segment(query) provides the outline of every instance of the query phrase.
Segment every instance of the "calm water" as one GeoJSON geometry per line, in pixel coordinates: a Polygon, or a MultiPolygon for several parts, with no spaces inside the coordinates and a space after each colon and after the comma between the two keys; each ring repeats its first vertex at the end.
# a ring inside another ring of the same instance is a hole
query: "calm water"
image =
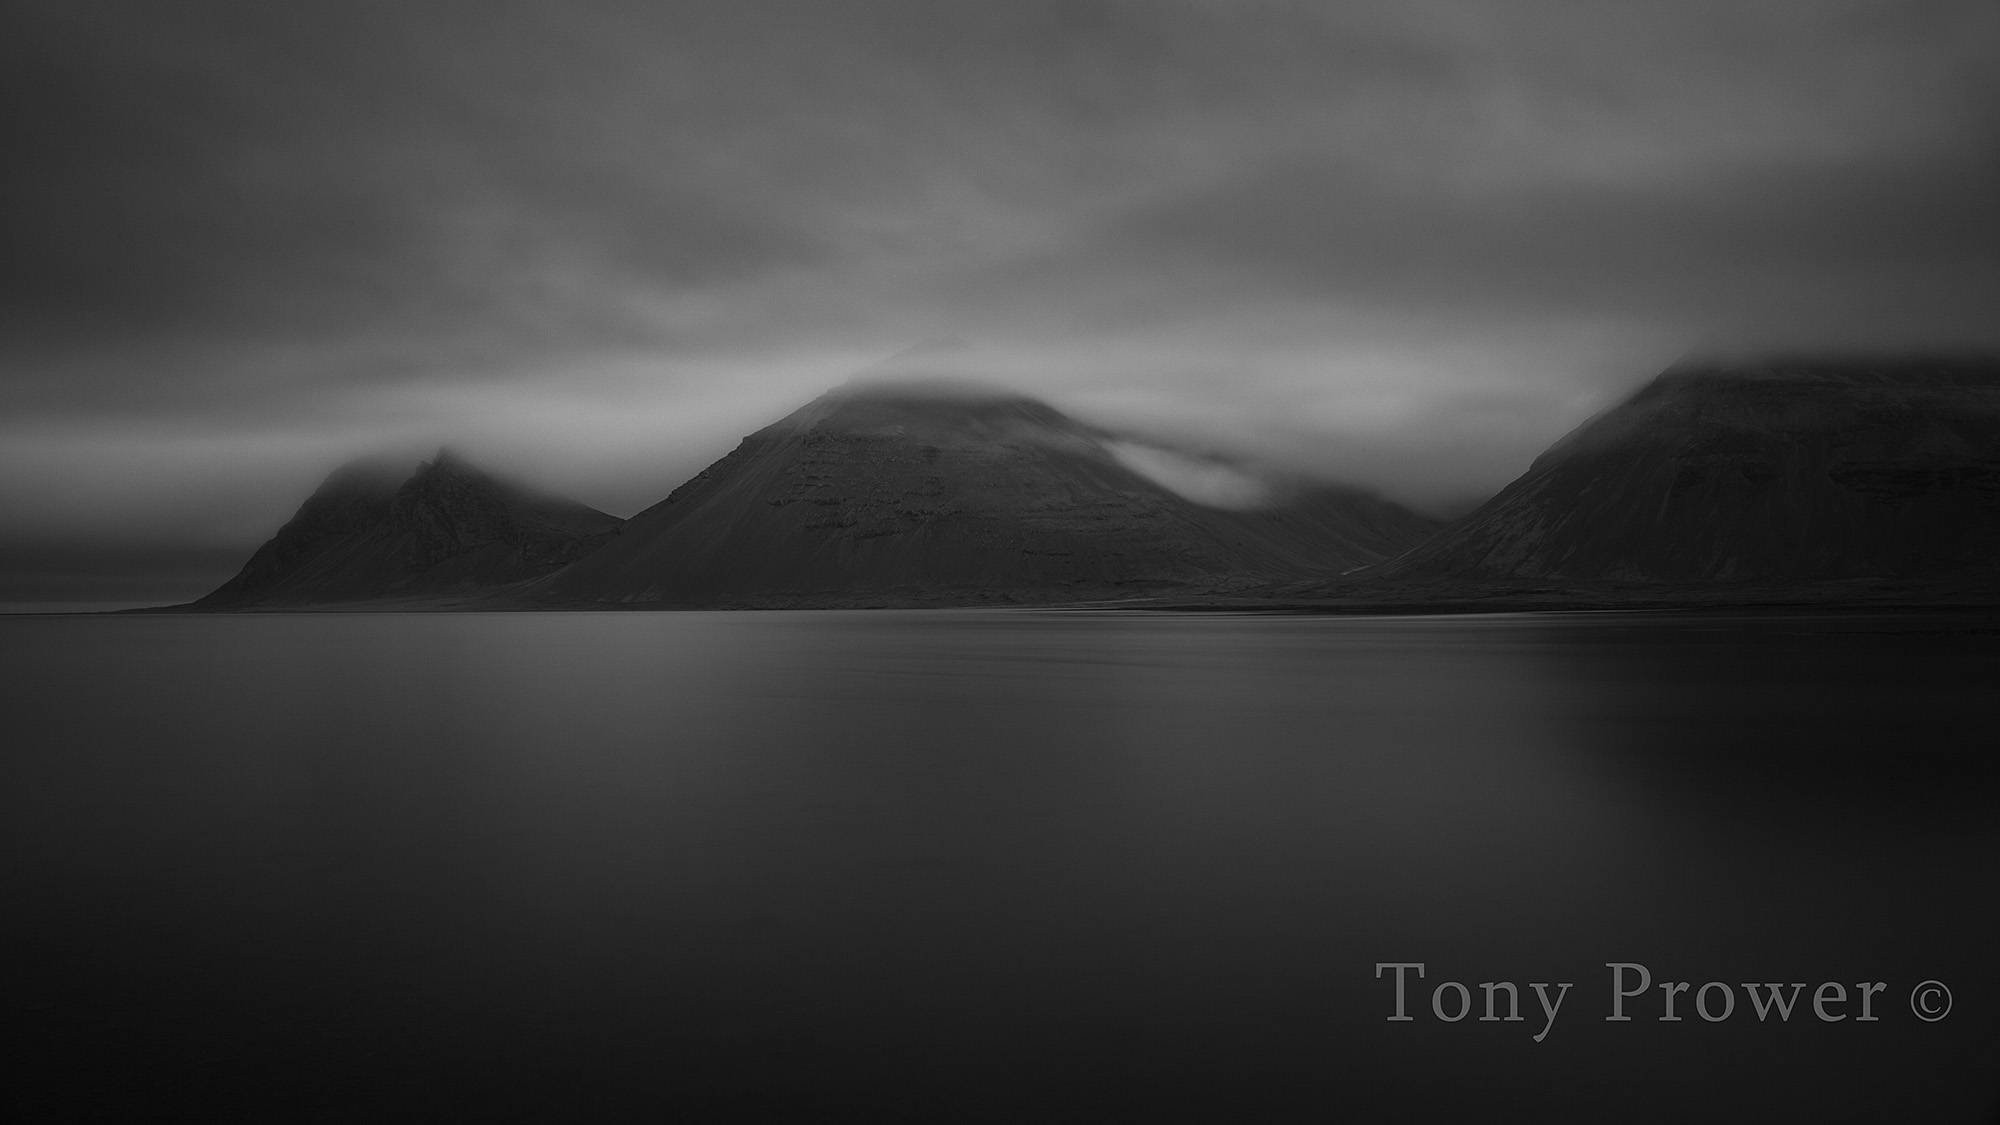
{"type": "Polygon", "coordinates": [[[0,618],[10,1008],[27,1034],[9,1096],[36,1117],[194,1113],[208,1119],[576,1119],[750,1116],[1149,1121],[1162,1119],[1991,1120],[2000,1104],[2000,973],[1995,972],[2000,633],[1991,619],[1549,616],[1395,619],[959,613],[0,618]],[[1657,987],[1611,1024],[1609,961],[1644,963],[1658,982],[1886,982],[1870,1022],[1814,1019],[1810,989],[1789,1022],[1758,1023],[1739,990],[1728,1021],[1661,1023],[1657,987]],[[1525,1022],[1482,1022],[1482,981],[1518,981],[1525,1022]],[[1950,986],[1954,1008],[1936,1024],[1912,1016],[1910,988],[1928,977],[1950,986]],[[1402,1023],[1376,962],[1425,962],[1402,1023]],[[1430,989],[1448,979],[1473,985],[1474,1019],[1437,1020],[1430,989]],[[1548,1035],[1529,982],[1574,982],[1548,1035]]]}

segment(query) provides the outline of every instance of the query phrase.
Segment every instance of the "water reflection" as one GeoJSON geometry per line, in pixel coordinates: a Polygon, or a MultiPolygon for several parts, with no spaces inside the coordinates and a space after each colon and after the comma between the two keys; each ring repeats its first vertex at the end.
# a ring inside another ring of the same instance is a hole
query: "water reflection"
{"type": "Polygon", "coordinates": [[[1487,1114],[1649,1120],[1975,1112],[1995,1085],[1982,887],[1996,848],[1981,692],[2000,660],[1991,631],[1967,619],[1305,618],[992,612],[76,619],[4,622],[0,674],[20,687],[22,737],[6,760],[14,930],[32,952],[16,991],[45,1032],[28,1109],[144,1102],[244,1114],[570,1116],[679,1108],[961,1118],[1487,1114]],[[1453,979],[1575,980],[1597,992],[1605,959],[1634,959],[1696,980],[1937,976],[1952,980],[1961,1013],[1948,1024],[1840,1031],[1602,1023],[1597,996],[1539,1045],[1505,1025],[1390,1024],[1376,960],[1425,960],[1453,979]]]}

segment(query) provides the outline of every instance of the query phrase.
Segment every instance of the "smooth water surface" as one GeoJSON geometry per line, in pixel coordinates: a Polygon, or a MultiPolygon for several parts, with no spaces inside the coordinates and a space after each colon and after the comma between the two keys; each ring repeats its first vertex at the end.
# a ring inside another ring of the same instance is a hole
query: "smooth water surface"
{"type": "Polygon", "coordinates": [[[1989,1120],[2000,1102],[2000,974],[1995,973],[2000,636],[1990,618],[1567,615],[1373,618],[970,612],[64,617],[0,619],[11,1008],[26,1033],[10,1098],[32,1118],[383,1119],[832,1118],[987,1120],[1989,1120]],[[1885,982],[1872,1021],[1821,1022],[1807,1011],[1759,1024],[1739,993],[1729,1020],[1661,1022],[1658,989],[1609,1023],[1611,961],[1644,963],[1659,982],[1885,982]],[[1479,981],[1518,981],[1524,1020],[1483,1022],[1479,981]],[[1425,962],[1402,1023],[1377,962],[1425,962]],[[1949,1018],[1914,1019],[1908,993],[1927,977],[1951,987],[1949,1018]],[[1433,985],[1469,983],[1473,1017],[1444,1023],[1430,1010],[1433,985]],[[1549,1032],[1528,983],[1575,983],[1549,1032]]]}

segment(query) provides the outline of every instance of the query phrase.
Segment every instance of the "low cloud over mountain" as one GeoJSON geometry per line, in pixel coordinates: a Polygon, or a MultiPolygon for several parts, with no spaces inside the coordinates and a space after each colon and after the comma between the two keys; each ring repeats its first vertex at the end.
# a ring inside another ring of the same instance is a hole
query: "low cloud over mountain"
{"type": "Polygon", "coordinates": [[[921,340],[966,340],[952,368],[1026,391],[1090,425],[1151,433],[1302,477],[1353,482],[1432,508],[1490,495],[1557,437],[1686,351],[1741,346],[1999,345],[2000,11],[1984,0],[1802,4],[1773,0],[1247,3],[1028,0],[1018,3],[583,0],[577,4],[34,0],[9,6],[0,40],[6,224],[0,250],[0,596],[43,595],[75,543],[122,564],[76,589],[180,589],[254,543],[352,450],[454,442],[479,459],[621,515],[637,511],[794,403],[921,340]]]}

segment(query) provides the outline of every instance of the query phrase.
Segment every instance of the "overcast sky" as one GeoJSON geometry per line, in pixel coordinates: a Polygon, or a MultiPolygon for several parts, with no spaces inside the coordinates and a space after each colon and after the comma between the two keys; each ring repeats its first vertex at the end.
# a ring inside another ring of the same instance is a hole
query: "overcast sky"
{"type": "Polygon", "coordinates": [[[1721,348],[2000,345],[2000,5],[1990,0],[1590,0],[683,2],[15,0],[1,16],[0,600],[188,598],[219,582],[343,459],[372,448],[445,443],[622,516],[647,505],[753,430],[855,372],[907,352],[946,372],[1011,382],[1091,419],[1151,427],[1433,505],[1491,493],[1566,429],[1684,354],[1721,348]]]}

